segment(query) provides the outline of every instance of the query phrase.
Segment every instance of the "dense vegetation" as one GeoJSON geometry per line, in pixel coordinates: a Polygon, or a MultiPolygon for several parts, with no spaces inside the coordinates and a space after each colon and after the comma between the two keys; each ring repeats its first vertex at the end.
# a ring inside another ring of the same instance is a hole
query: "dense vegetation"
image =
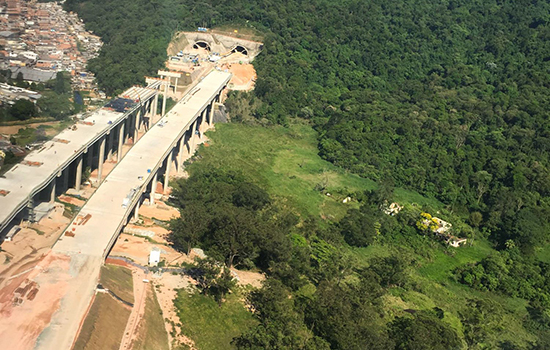
{"type": "MultiPolygon", "coordinates": [[[[254,307],[257,323],[242,328],[242,334],[231,343],[236,349],[423,349],[483,348],[510,349],[544,349],[548,332],[545,298],[547,275],[545,264],[523,258],[518,248],[511,246],[502,252],[490,248],[484,240],[476,239],[474,245],[457,249],[447,248],[415,225],[422,210],[431,210],[438,205],[425,200],[423,207],[408,205],[396,216],[385,215],[378,208],[379,203],[397,198],[404,204],[420,199],[384,183],[374,186],[365,180],[341,172],[315,155],[316,139],[310,128],[302,125],[268,128],[235,124],[217,126],[208,147],[200,150],[200,159],[188,165],[189,178],[175,182],[173,204],[180,208],[182,216],[171,223],[175,245],[185,252],[192,246],[202,247],[209,256],[242,269],[261,269],[268,277],[265,287],[248,295],[247,302],[254,307]],[[499,284],[513,290],[519,286],[524,294],[510,293],[499,284]],[[341,203],[348,194],[355,199],[350,203],[341,203]],[[472,282],[473,291],[460,285],[472,282]],[[528,307],[521,301],[518,296],[530,301],[528,307]],[[230,262],[228,258],[236,252],[238,256],[230,262]],[[485,281],[492,281],[493,285],[484,288],[485,281]],[[362,194],[360,188],[374,188],[362,194]]],[[[221,273],[221,266],[213,273],[212,264],[207,260],[199,262],[196,278],[204,295],[193,297],[201,299],[209,295],[220,302],[219,288],[236,292],[221,273]]],[[[446,218],[450,213],[441,208],[441,215],[446,218]]],[[[213,348],[227,348],[221,344],[213,348]]]]}
{"type": "MultiPolygon", "coordinates": [[[[444,260],[455,269],[455,280],[470,288],[471,299],[460,313],[457,337],[471,348],[517,348],[521,345],[494,340],[501,328],[507,312],[474,296],[480,291],[495,296],[521,297],[529,302],[523,325],[535,338],[526,347],[547,349],[550,336],[548,266],[537,259],[538,250],[549,242],[550,150],[548,114],[550,43],[549,2],[540,1],[389,1],[264,1],[223,1],[205,0],[199,3],[182,0],[131,1],[67,0],[66,8],[78,11],[90,28],[105,39],[102,54],[89,65],[108,94],[138,82],[162,66],[168,41],[174,30],[233,23],[265,31],[265,50],[254,63],[259,76],[254,93],[233,94],[226,103],[235,120],[251,123],[291,125],[293,118],[304,119],[319,131],[318,153],[333,164],[382,183],[411,189],[442,202],[457,233],[483,242],[488,238],[498,250],[460,266],[451,258],[444,260]]],[[[236,339],[235,344],[243,349],[264,348],[381,348],[412,349],[419,344],[430,344],[431,348],[453,348],[455,336],[446,326],[447,310],[430,310],[394,317],[383,315],[380,298],[402,288],[416,291],[418,281],[400,284],[386,283],[373,263],[347,265],[341,247],[370,245],[382,241],[394,247],[415,247],[416,258],[404,263],[414,265],[414,260],[449,252],[441,247],[426,248],[427,242],[419,240],[416,225],[420,208],[409,208],[393,219],[380,215],[378,208],[392,198],[390,191],[358,193],[361,205],[327,224],[299,216],[297,226],[289,219],[302,210],[272,197],[261,206],[246,206],[234,199],[240,185],[261,196],[265,187],[236,172],[207,170],[191,176],[188,186],[207,180],[211,171],[211,182],[224,191],[218,193],[177,193],[182,210],[195,210],[196,215],[207,215],[206,224],[192,239],[226,264],[261,268],[273,278],[261,292],[251,294],[249,302],[257,307],[260,326],[236,339]],[[425,329],[440,329],[448,344],[425,329]],[[322,316],[323,307],[334,309],[334,317],[322,316]],[[236,239],[227,244],[217,240],[231,234],[236,239]],[[230,226],[237,228],[242,238],[227,230],[230,226]],[[406,338],[412,332],[427,339],[406,338]],[[268,246],[272,235],[280,245],[268,246]],[[343,296],[335,301],[324,294],[343,296]],[[372,288],[368,298],[363,288],[372,288]],[[313,293],[302,293],[310,285],[313,293]],[[222,208],[223,216],[212,215],[222,208]]],[[[185,251],[190,237],[182,237],[179,243],[185,251]]],[[[454,283],[435,275],[426,276],[447,283],[454,283]]]]}
{"type": "Polygon", "coordinates": [[[44,83],[30,83],[23,81],[23,77],[20,72],[15,78],[11,78],[11,71],[7,70],[0,72],[0,82],[4,82],[12,85],[38,92],[43,96],[35,103],[28,100],[22,99],[15,101],[13,105],[0,107],[0,121],[4,122],[15,121],[23,121],[37,117],[47,117],[61,120],[81,110],[83,106],[74,102],[70,82],[70,76],[65,73],[57,73],[56,78],[44,83]]]}

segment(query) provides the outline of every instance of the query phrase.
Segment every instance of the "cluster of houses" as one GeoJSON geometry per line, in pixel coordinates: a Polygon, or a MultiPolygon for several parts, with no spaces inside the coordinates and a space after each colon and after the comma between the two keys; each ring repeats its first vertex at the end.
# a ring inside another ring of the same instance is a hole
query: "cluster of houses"
{"type": "Polygon", "coordinates": [[[56,73],[62,71],[70,72],[74,88],[78,90],[91,90],[95,88],[93,75],[86,70],[87,61],[97,56],[102,45],[100,38],[85,30],[82,22],[74,13],[68,13],[56,2],[41,3],[34,0],[0,0],[0,69],[5,71],[10,69],[12,78],[21,73],[24,80],[31,82],[42,82],[55,78],[56,73]]]}

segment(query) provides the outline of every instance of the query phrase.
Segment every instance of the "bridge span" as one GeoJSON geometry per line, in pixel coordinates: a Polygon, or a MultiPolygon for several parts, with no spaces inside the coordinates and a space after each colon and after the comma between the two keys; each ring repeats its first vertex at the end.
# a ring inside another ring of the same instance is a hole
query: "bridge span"
{"type": "MultiPolygon", "coordinates": [[[[154,203],[157,181],[163,181],[165,190],[171,170],[181,171],[183,162],[195,152],[197,144],[204,140],[204,131],[213,124],[214,107],[231,77],[230,73],[215,70],[210,73],[192,89],[134,145],[109,174],[80,211],[80,216],[90,214],[89,219],[82,225],[76,218],[69,226],[68,230],[72,234],[62,236],[54,246],[51,253],[31,273],[28,278],[40,285],[41,290],[55,287],[60,295],[57,299],[43,300],[40,291],[32,302],[27,302],[28,306],[32,303],[50,303],[56,306],[56,311],[37,333],[34,349],[48,350],[71,349],[83,319],[93,299],[101,265],[122,229],[133,216],[137,215],[140,203],[147,197],[154,203]]],[[[0,319],[0,340],[0,348],[3,348],[3,340],[9,341],[10,328],[16,333],[18,329],[25,328],[30,320],[21,321],[16,317],[7,316],[0,319]]]]}
{"type": "Polygon", "coordinates": [[[139,132],[151,126],[154,121],[158,104],[159,89],[163,83],[157,80],[146,87],[134,87],[127,90],[118,98],[68,129],[62,132],[25,157],[23,161],[12,168],[0,179],[0,239],[13,226],[24,220],[34,221],[34,208],[41,202],[53,202],[57,196],[72,187],[80,191],[84,171],[97,171],[98,185],[103,178],[103,166],[106,160],[116,155],[117,162],[121,160],[123,144],[133,143],[137,140],[139,132]]]}

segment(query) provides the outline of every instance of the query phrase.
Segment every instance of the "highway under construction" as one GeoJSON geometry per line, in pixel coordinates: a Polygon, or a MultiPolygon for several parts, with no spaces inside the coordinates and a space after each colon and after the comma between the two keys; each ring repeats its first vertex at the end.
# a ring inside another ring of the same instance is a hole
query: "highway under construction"
{"type": "MultiPolygon", "coordinates": [[[[132,217],[138,215],[139,205],[147,198],[152,205],[155,200],[157,182],[162,181],[166,190],[171,173],[181,171],[185,160],[192,156],[198,144],[204,140],[204,133],[213,123],[214,108],[231,77],[229,73],[213,70],[199,82],[167,113],[154,124],[149,124],[149,129],[118,162],[105,179],[99,178],[98,188],[85,204],[47,256],[23,275],[18,277],[40,286],[40,291],[29,301],[20,306],[0,304],[4,316],[0,319],[0,348],[71,349],[82,322],[93,299],[101,265],[122,229],[132,217]],[[22,331],[26,334],[24,344],[22,338],[22,331]],[[17,316],[21,312],[26,313],[25,317],[17,316]],[[37,321],[29,326],[29,320],[37,321]]],[[[95,136],[91,139],[89,129],[80,145],[74,140],[67,144],[73,148],[63,151],[66,159],[71,151],[77,155],[61,164],[52,163],[49,177],[42,174],[30,192],[52,191],[51,176],[57,177],[62,164],[66,167],[74,161],[76,170],[81,170],[84,155],[91,149],[91,142],[99,142],[97,152],[101,157],[109,137],[104,127],[100,130],[94,130],[95,136]]],[[[98,125],[115,125],[106,129],[120,132],[123,128],[114,129],[129,113],[100,111],[95,122],[74,132],[98,125]]],[[[127,123],[132,123],[131,131],[140,130],[140,116],[153,114],[147,110],[156,108],[156,102],[150,97],[146,110],[135,114],[127,123]]],[[[48,159],[32,161],[43,162],[37,169],[47,163],[48,159]]],[[[124,139],[124,135],[118,141],[117,148],[124,139]]],[[[16,192],[15,184],[9,194],[16,192]]]]}

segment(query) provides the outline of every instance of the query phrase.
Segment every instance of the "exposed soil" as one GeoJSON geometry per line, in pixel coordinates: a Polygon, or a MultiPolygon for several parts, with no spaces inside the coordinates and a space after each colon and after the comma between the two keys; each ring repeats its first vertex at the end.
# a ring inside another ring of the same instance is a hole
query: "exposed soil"
{"type": "Polygon", "coordinates": [[[37,339],[41,332],[50,322],[53,315],[57,310],[68,285],[69,275],[69,257],[49,253],[32,269],[20,276],[11,279],[0,291],[0,349],[21,350],[34,348],[37,339]],[[42,273],[49,270],[56,270],[55,274],[42,273]],[[51,276],[55,276],[55,280],[51,281],[51,276]]]}
{"type": "Polygon", "coordinates": [[[182,334],[182,329],[177,325],[180,324],[180,320],[177,314],[177,310],[174,305],[173,301],[177,295],[177,290],[186,288],[195,283],[190,277],[178,275],[164,274],[161,278],[154,280],[154,285],[158,300],[165,320],[168,320],[165,325],[171,347],[174,348],[174,345],[185,344],[192,350],[196,350],[194,341],[182,334]],[[171,335],[176,333],[176,338],[171,335]]]}
{"type": "Polygon", "coordinates": [[[31,128],[36,128],[42,125],[47,125],[51,126],[59,124],[59,122],[57,121],[54,121],[50,122],[44,122],[34,123],[22,125],[4,126],[0,126],[0,134],[11,135],[17,134],[20,129],[23,129],[28,127],[31,128]]]}

